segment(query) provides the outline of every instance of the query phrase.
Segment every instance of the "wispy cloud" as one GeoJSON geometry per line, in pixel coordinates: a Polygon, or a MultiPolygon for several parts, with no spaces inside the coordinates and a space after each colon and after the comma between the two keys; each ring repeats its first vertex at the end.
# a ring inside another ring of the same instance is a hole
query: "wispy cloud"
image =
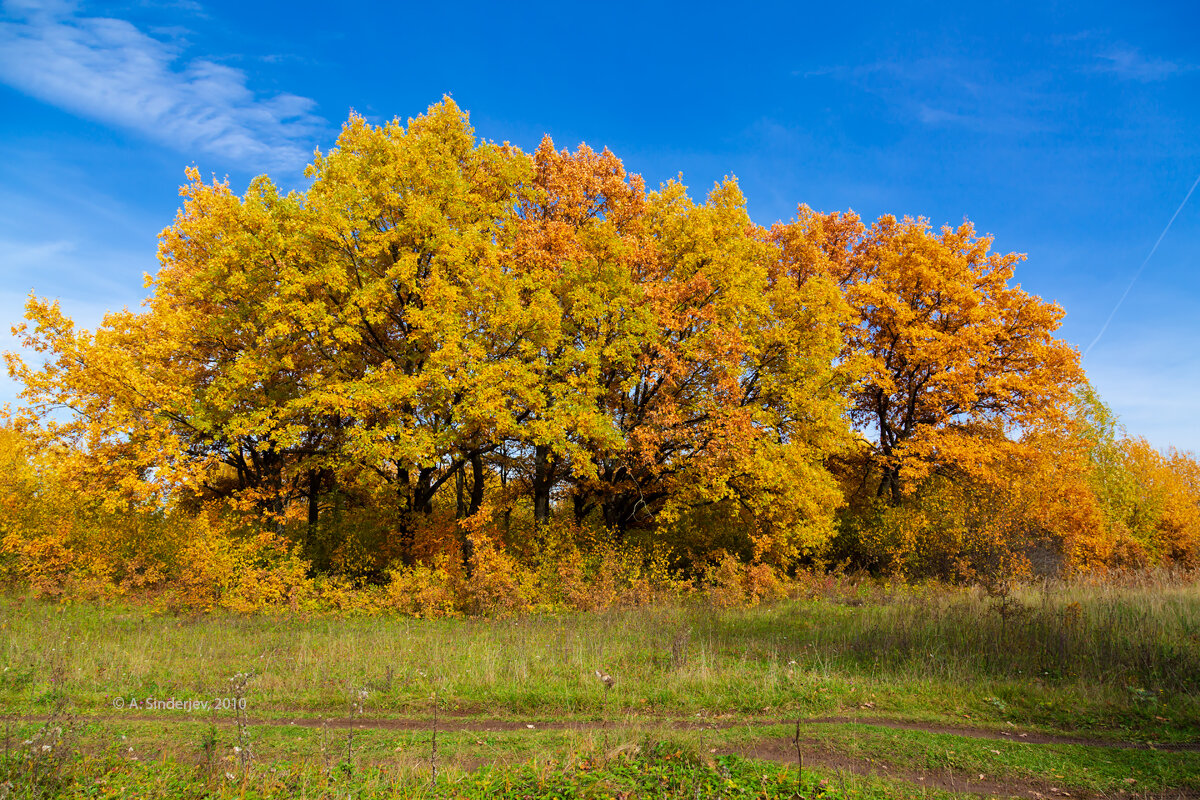
{"type": "Polygon", "coordinates": [[[56,240],[33,243],[21,242],[14,242],[0,239],[0,269],[18,271],[41,265],[49,258],[56,258],[70,253],[74,248],[74,244],[66,240],[56,240]]]}
{"type": "Polygon", "coordinates": [[[1038,75],[1008,75],[986,60],[974,57],[936,56],[903,60],[883,60],[850,66],[825,67],[792,74],[806,78],[826,78],[847,83],[877,97],[893,109],[898,116],[931,128],[959,128],[982,132],[1006,134],[1025,134],[1046,129],[1049,125],[1040,113],[1057,100],[1047,91],[1038,75]]]}
{"type": "Polygon", "coordinates": [[[156,38],[121,19],[79,16],[67,3],[40,6],[11,0],[5,6],[9,21],[0,21],[0,80],[24,93],[78,115],[131,130],[190,155],[202,151],[255,170],[296,168],[308,159],[314,141],[327,125],[313,113],[315,101],[292,94],[261,95],[248,86],[246,73],[208,58],[185,59],[180,45],[156,38]]]}
{"type": "MultiPolygon", "coordinates": [[[[138,278],[146,271],[151,271],[155,264],[155,245],[149,237],[142,247],[119,247],[92,242],[82,244],[70,230],[63,237],[40,239],[12,235],[0,230],[0,285],[14,292],[36,291],[40,295],[87,298],[92,302],[107,302],[112,307],[138,304],[144,296],[138,278]]],[[[0,315],[0,328],[6,318],[0,315]]]]}
{"type": "Polygon", "coordinates": [[[1136,338],[1120,344],[1090,360],[1087,367],[1089,381],[1096,387],[1102,398],[1121,414],[1121,421],[1132,434],[1145,436],[1154,446],[1163,449],[1171,446],[1200,455],[1200,430],[1194,423],[1196,408],[1195,399],[1200,392],[1200,358],[1190,351],[1180,352],[1177,345],[1186,332],[1168,329],[1147,331],[1143,328],[1137,328],[1136,338]]]}
{"type": "Polygon", "coordinates": [[[1099,72],[1111,73],[1122,79],[1144,82],[1161,81],[1195,69],[1193,65],[1143,55],[1137,48],[1121,45],[1113,47],[1097,56],[1099,62],[1094,69],[1099,72]]]}
{"type": "Polygon", "coordinates": [[[951,111],[921,103],[916,110],[917,117],[921,122],[931,126],[955,125],[966,127],[977,127],[983,121],[978,117],[951,111]]]}

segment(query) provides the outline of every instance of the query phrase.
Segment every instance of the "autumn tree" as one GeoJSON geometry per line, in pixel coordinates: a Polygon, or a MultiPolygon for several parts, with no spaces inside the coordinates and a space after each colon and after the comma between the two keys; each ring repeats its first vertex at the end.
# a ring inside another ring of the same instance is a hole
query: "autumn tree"
{"type": "MultiPolygon", "coordinates": [[[[835,286],[823,277],[804,282],[778,268],[774,250],[746,213],[744,199],[732,180],[717,187],[705,203],[697,204],[674,182],[649,195],[610,152],[558,151],[547,138],[534,155],[535,175],[524,205],[510,258],[530,319],[524,355],[538,377],[538,390],[515,449],[525,454],[535,523],[549,519],[553,487],[567,485],[573,515],[578,523],[592,514],[621,537],[629,528],[654,529],[669,539],[671,525],[697,507],[727,507],[774,523],[781,542],[808,524],[810,545],[837,498],[818,454],[846,433],[835,365],[845,307],[835,286]]],[[[741,520],[743,534],[762,526],[741,520]]]]}
{"type": "Polygon", "coordinates": [[[186,482],[210,495],[248,503],[281,522],[288,502],[301,496],[307,500],[309,526],[316,525],[321,460],[333,449],[328,430],[298,415],[293,402],[308,390],[315,367],[315,353],[304,346],[304,338],[280,311],[280,294],[304,261],[302,233],[307,220],[299,195],[282,196],[268,178],[256,178],[242,198],[232,193],[226,181],[205,184],[193,168],[182,191],[185,201],[173,225],[160,235],[160,270],[150,283],[154,290],[140,321],[162,329],[164,340],[175,352],[167,359],[160,353],[142,353],[143,368],[153,370],[163,391],[155,410],[175,423],[178,447],[203,467],[186,482]],[[226,469],[212,470],[214,462],[226,469]]]}
{"type": "Polygon", "coordinates": [[[79,492],[97,491],[110,505],[163,501],[175,476],[195,473],[197,466],[186,443],[187,433],[180,432],[180,420],[165,410],[187,391],[163,380],[174,352],[168,330],[149,317],[124,311],[107,314],[96,331],[78,330],[57,304],[31,296],[26,306],[26,322],[13,328],[26,349],[41,355],[42,363],[33,367],[14,354],[6,354],[11,375],[23,384],[21,397],[24,402],[15,423],[39,449],[54,448],[64,463],[62,471],[65,480],[79,492]]]}
{"type": "Polygon", "coordinates": [[[547,136],[534,154],[534,173],[523,198],[512,246],[506,254],[507,270],[520,292],[524,336],[517,352],[531,379],[521,433],[511,444],[525,455],[535,523],[542,526],[550,519],[552,491],[561,483],[573,484],[573,515],[581,521],[591,508],[587,489],[611,454],[623,450],[627,439],[613,419],[609,399],[632,369],[645,340],[654,330],[654,317],[647,303],[646,275],[656,251],[646,229],[646,197],[640,177],[628,175],[620,161],[608,150],[598,153],[582,144],[574,153],[557,150],[547,136]]]}
{"type": "Polygon", "coordinates": [[[577,493],[600,507],[605,523],[616,530],[654,525],[669,529],[700,508],[735,523],[748,556],[767,554],[784,562],[825,537],[837,494],[821,462],[826,449],[840,447],[846,432],[834,360],[841,343],[839,324],[845,309],[835,287],[823,279],[801,284],[781,270],[762,231],[752,224],[735,181],[720,183],[702,205],[691,201],[682,185],[672,182],[649,196],[644,232],[652,242],[638,278],[652,319],[631,358],[607,365],[604,403],[626,447],[601,455],[595,480],[581,483],[577,493]]]}
{"type": "Polygon", "coordinates": [[[414,562],[418,532],[445,486],[455,487],[455,516],[471,517],[481,510],[489,477],[516,465],[527,477],[534,522],[548,522],[557,486],[578,523],[591,516],[620,535],[630,528],[654,529],[666,536],[698,508],[729,521],[744,552],[783,562],[825,537],[837,496],[822,459],[845,442],[845,369],[837,361],[847,309],[833,279],[791,269],[748,215],[735,181],[725,181],[699,204],[676,182],[650,194],[610,151],[558,151],[547,138],[531,159],[514,148],[478,141],[461,111],[447,100],[417,119],[378,127],[352,115],[332,151],[315,156],[308,191],[284,195],[266,178],[255,179],[243,197],[191,170],[176,223],[162,233],[161,262],[145,312],[112,314],[95,333],[77,332],[53,306],[33,301],[27,343],[55,355],[39,370],[14,362],[35,415],[59,406],[73,410],[68,424],[46,430],[92,462],[79,472],[110,470],[128,488],[154,484],[161,496],[217,498],[277,526],[300,518],[306,525],[305,552],[322,569],[331,563],[315,543],[326,498],[361,497],[394,531],[378,558],[414,562]]]}
{"type": "Polygon", "coordinates": [[[1171,563],[1193,566],[1200,557],[1200,466],[1192,455],[1172,449],[1162,453],[1141,437],[1130,437],[1112,411],[1088,383],[1078,389],[1073,409],[1073,437],[1086,465],[1085,481],[1099,510],[1100,520],[1067,542],[1074,560],[1080,567],[1131,566],[1171,563]]]}
{"type": "Polygon", "coordinates": [[[235,196],[224,182],[203,183],[195,170],[189,170],[183,205],[173,225],[161,234],[159,273],[147,283],[155,289],[142,312],[109,313],[95,332],[77,331],[56,306],[31,298],[27,315],[32,323],[21,328],[26,345],[49,356],[37,370],[14,358],[9,367],[24,382],[25,422],[34,426],[44,443],[62,447],[73,467],[62,472],[94,483],[110,504],[120,499],[180,503],[185,498],[221,498],[237,509],[279,527],[292,500],[307,496],[311,528],[319,487],[312,476],[331,448],[327,430],[306,420],[288,405],[304,392],[313,362],[276,307],[279,288],[294,267],[302,208],[296,196],[283,197],[265,177],[254,181],[244,197],[235,196]]]}
{"type": "Polygon", "coordinates": [[[977,236],[971,223],[934,233],[926,221],[884,216],[868,229],[855,232],[856,218],[840,215],[820,216],[803,209],[790,228],[776,229],[786,256],[819,271],[827,271],[843,284],[857,320],[849,329],[846,355],[860,360],[866,374],[852,397],[852,419],[875,440],[874,462],[879,474],[878,494],[898,504],[905,484],[939,470],[980,470],[1023,435],[1040,428],[1062,424],[1072,390],[1082,377],[1077,351],[1054,336],[1064,314],[1060,308],[1011,285],[1015,267],[1025,256],[990,252],[992,238],[977,236]]]}
{"type": "MultiPolygon", "coordinates": [[[[736,180],[724,180],[700,201],[674,180],[651,192],[608,150],[558,150],[547,137],[533,154],[478,139],[465,113],[448,99],[414,119],[377,126],[352,114],[331,150],[314,155],[307,190],[286,193],[261,176],[240,195],[190,169],[180,212],[161,237],[160,264],[144,309],[109,314],[95,331],[78,331],[55,304],[31,297],[21,342],[45,357],[39,365],[10,357],[10,372],[25,385],[19,427],[63,458],[62,479],[98,493],[109,506],[217,514],[229,528],[262,532],[280,552],[294,546],[316,571],[344,570],[357,546],[358,575],[380,580],[393,561],[412,571],[435,555],[472,562],[470,531],[484,530],[492,510],[527,512],[537,539],[556,515],[612,532],[625,544],[653,542],[698,567],[727,553],[781,567],[818,548],[834,533],[834,511],[850,494],[829,473],[834,460],[860,464],[875,508],[898,508],[916,485],[952,537],[988,546],[1009,536],[1007,519],[1035,519],[1019,458],[1067,427],[1063,410],[1080,376],[1077,353],[1053,337],[1063,312],[1011,284],[1018,254],[1000,255],[969,224],[934,232],[925,221],[884,217],[868,228],[853,212],[825,215],[802,207],[793,221],[767,231],[752,222],[736,180]]],[[[1161,552],[1191,552],[1185,465],[1129,443],[1119,457],[1163,508],[1158,529],[1137,533],[1161,552]]],[[[888,519],[898,537],[914,530],[907,507],[888,519]]],[[[946,565],[964,548],[944,547],[946,565]]]]}
{"type": "Polygon", "coordinates": [[[295,406],[318,418],[343,418],[339,457],[368,471],[388,486],[399,503],[394,554],[411,562],[415,524],[432,511],[435,494],[469,467],[473,478],[469,515],[480,508],[484,478],[482,459],[521,424],[529,378],[516,354],[526,335],[515,283],[509,277],[501,254],[512,236],[519,189],[529,176],[530,158],[511,147],[478,142],[463,113],[448,99],[404,127],[398,120],[378,128],[355,116],[346,125],[334,150],[317,156],[309,172],[315,180],[305,199],[305,267],[280,287],[278,301],[290,323],[307,332],[319,369],[295,406]]]}

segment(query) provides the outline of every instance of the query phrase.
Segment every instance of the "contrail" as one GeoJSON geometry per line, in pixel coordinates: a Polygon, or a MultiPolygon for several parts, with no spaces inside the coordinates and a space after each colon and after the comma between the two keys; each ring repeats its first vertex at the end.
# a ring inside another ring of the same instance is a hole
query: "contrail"
{"type": "Polygon", "coordinates": [[[1099,341],[1106,331],[1109,325],[1165,236],[1173,223],[1188,201],[1200,182],[1200,174],[1197,178],[1165,227],[1147,256],[1133,276],[1121,297],[1117,302],[1097,335],[1084,351],[1083,356],[1086,357],[1090,351],[1099,341]]]}

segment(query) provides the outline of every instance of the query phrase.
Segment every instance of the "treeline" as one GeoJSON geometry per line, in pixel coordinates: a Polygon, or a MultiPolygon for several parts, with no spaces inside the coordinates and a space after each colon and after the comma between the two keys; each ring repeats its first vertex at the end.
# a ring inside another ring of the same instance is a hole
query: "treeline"
{"type": "Polygon", "coordinates": [[[43,590],[172,591],[181,602],[262,604],[380,585],[397,607],[445,611],[527,606],[546,601],[588,606],[706,582],[747,600],[777,591],[800,567],[839,567],[961,580],[1021,570],[1039,553],[1059,570],[1194,559],[1200,540],[1196,462],[1125,438],[1083,381],[1077,351],[1054,337],[1063,311],[1011,284],[1017,254],[1000,255],[967,224],[934,232],[924,220],[883,218],[868,226],[852,213],[819,214],[801,205],[794,220],[765,229],[751,222],[736,182],[726,179],[698,203],[675,181],[651,192],[608,151],[558,151],[547,137],[534,154],[477,139],[464,114],[448,99],[414,120],[377,127],[351,116],[334,149],[313,159],[308,191],[284,194],[262,176],[242,196],[190,169],[176,222],[161,235],[160,268],[144,311],[110,313],[96,331],[78,331],[55,304],[31,296],[21,342],[46,357],[36,365],[8,355],[9,372],[24,385],[23,403],[5,433],[1,568],[10,580],[43,590]]]}

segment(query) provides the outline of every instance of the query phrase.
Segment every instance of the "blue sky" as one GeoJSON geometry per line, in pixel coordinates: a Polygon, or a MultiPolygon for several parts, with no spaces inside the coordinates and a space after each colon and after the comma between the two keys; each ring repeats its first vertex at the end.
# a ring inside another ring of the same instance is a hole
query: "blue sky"
{"type": "MultiPolygon", "coordinates": [[[[142,274],[155,271],[156,236],[173,218],[186,164],[229,178],[237,190],[262,171],[289,187],[303,186],[302,169],[314,147],[329,148],[351,108],[377,122],[416,115],[448,92],[469,112],[480,136],[532,149],[546,132],[561,146],[609,147],[652,186],[679,173],[698,196],[724,175],[737,175],[758,223],[787,219],[800,201],[825,211],[852,208],[869,220],[883,213],[923,215],[940,224],[969,218],[996,238],[995,249],[1029,253],[1016,278],[1028,291],[1059,302],[1068,312],[1061,334],[1083,351],[1104,331],[1083,362],[1092,380],[1129,429],[1157,445],[1200,451],[1200,190],[1184,207],[1107,327],[1109,316],[1200,172],[1200,12],[1193,2],[996,4],[761,4],[736,10],[731,4],[391,4],[339,10],[326,3],[129,2],[103,4],[7,0],[0,11],[0,287],[0,349],[13,346],[6,324],[17,321],[28,290],[55,297],[84,325],[93,327],[107,309],[136,306],[144,297],[142,274]]],[[[17,387],[2,378],[0,404],[13,399],[17,387]]]]}

